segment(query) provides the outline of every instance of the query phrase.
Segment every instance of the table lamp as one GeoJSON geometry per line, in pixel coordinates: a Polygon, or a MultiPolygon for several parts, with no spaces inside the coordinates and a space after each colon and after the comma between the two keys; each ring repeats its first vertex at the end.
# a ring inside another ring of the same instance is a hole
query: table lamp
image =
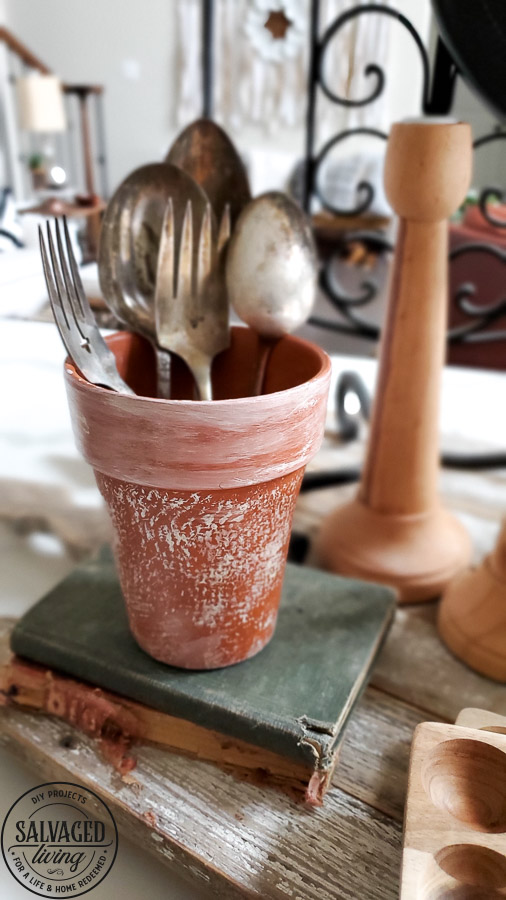
{"type": "Polygon", "coordinates": [[[61,83],[55,75],[49,74],[34,73],[24,77],[17,79],[17,92],[20,127],[25,130],[37,133],[54,133],[66,131],[66,120],[61,83]]]}

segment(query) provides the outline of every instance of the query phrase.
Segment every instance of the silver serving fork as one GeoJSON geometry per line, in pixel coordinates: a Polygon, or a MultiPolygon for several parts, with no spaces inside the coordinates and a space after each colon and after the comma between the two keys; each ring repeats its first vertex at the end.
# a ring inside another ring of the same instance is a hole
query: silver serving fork
{"type": "Polygon", "coordinates": [[[99,330],[84,290],[70,240],[65,216],[63,222],[66,249],[65,253],[58,220],[55,218],[55,229],[58,254],[56,252],[49,222],[47,222],[47,240],[49,248],[49,257],[42,230],[39,225],[39,239],[42,262],[46,284],[54,317],[65,348],[82,375],[91,383],[109,388],[117,392],[134,395],[134,391],[122,379],[117,369],[114,355],[104,340],[99,330]]]}
{"type": "Polygon", "coordinates": [[[229,218],[224,216],[217,240],[213,234],[213,215],[209,203],[200,226],[197,254],[194,253],[193,236],[193,213],[191,201],[187,203],[182,229],[177,266],[176,259],[174,212],[172,199],[168,199],[160,239],[154,304],[157,341],[161,348],[177,354],[186,362],[194,377],[201,400],[212,400],[211,367],[213,358],[231,344],[228,317],[228,300],[224,283],[222,251],[230,229],[229,218]]]}

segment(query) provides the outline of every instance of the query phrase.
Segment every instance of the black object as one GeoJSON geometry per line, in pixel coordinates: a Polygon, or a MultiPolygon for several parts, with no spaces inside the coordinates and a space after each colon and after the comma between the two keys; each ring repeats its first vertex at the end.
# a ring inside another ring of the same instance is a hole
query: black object
{"type": "Polygon", "coordinates": [[[310,545],[309,538],[304,534],[296,532],[292,532],[288,552],[288,562],[296,564],[303,564],[309,551],[310,545]]]}
{"type": "MultiPolygon", "coordinates": [[[[325,76],[325,59],[329,46],[340,39],[340,35],[362,16],[386,16],[395,22],[395,33],[406,32],[412,41],[414,54],[419,58],[422,72],[420,111],[426,114],[444,115],[451,112],[457,72],[479,90],[481,96],[504,118],[506,111],[506,96],[503,89],[506,52],[506,0],[433,0],[447,45],[439,37],[432,66],[421,38],[408,18],[392,7],[381,3],[365,3],[351,6],[338,16],[322,32],[320,26],[320,0],[311,0],[309,36],[310,44],[306,129],[306,158],[301,168],[305,179],[303,194],[304,209],[310,214],[313,198],[318,198],[326,209],[342,217],[353,217],[370,211],[374,198],[374,186],[364,179],[356,186],[356,201],[351,207],[338,209],[327,200],[319,184],[319,169],[332,149],[360,135],[374,141],[386,141],[387,134],[375,128],[351,128],[330,137],[322,147],[317,146],[316,125],[319,94],[324,94],[329,101],[344,107],[356,108],[374,104],[388,86],[388,73],[374,62],[363,66],[368,88],[364,95],[352,99],[337,94],[325,76]]],[[[309,321],[313,326],[377,342],[381,334],[377,323],[367,315],[367,308],[377,296],[379,289],[373,278],[367,277],[353,296],[340,285],[334,269],[333,256],[323,262],[320,278],[320,287],[331,305],[338,311],[339,317],[312,316],[309,321]]],[[[501,298],[488,307],[474,300],[478,292],[474,286],[463,282],[451,300],[465,316],[464,325],[448,332],[448,340],[453,343],[506,342],[506,329],[496,330],[490,326],[506,315],[506,298],[501,298]]],[[[341,255],[349,244],[361,240],[371,252],[390,252],[392,247],[381,231],[355,232],[342,233],[337,251],[341,255]]],[[[481,242],[458,247],[450,256],[450,261],[465,254],[483,253],[485,265],[490,254],[504,259],[504,254],[491,244],[481,242]]],[[[506,222],[495,219],[489,205],[492,195],[502,197],[502,190],[486,186],[481,190],[480,209],[486,221],[498,228],[506,228],[506,222]]],[[[498,128],[489,134],[479,136],[474,143],[475,152],[492,142],[506,139],[506,132],[498,128]]]]}
{"type": "Polygon", "coordinates": [[[24,248],[24,243],[20,240],[12,233],[6,229],[0,228],[0,236],[8,239],[18,248],[24,248]]]}
{"type": "Polygon", "coordinates": [[[214,80],[213,76],[214,60],[214,0],[202,0],[202,115],[205,118],[212,118],[213,110],[213,92],[214,80]]]}
{"type": "Polygon", "coordinates": [[[441,35],[462,76],[468,85],[478,93],[481,99],[500,120],[506,118],[505,67],[506,53],[506,0],[436,0],[431,0],[441,35]]]}
{"type": "Polygon", "coordinates": [[[12,242],[12,244],[18,248],[23,248],[24,244],[20,237],[4,225],[15,222],[15,207],[12,188],[8,187],[0,188],[0,237],[6,238],[12,242]]]}

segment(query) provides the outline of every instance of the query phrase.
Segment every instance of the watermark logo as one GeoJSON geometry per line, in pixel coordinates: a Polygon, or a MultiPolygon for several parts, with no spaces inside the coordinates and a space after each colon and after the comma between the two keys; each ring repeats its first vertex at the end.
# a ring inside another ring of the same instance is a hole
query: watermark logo
{"type": "Polygon", "coordinates": [[[30,892],[43,897],[80,896],[95,888],[106,876],[112,867],[117,853],[118,835],[115,821],[107,805],[92,791],[82,786],[65,782],[41,784],[22,795],[13,805],[4,819],[1,835],[1,844],[4,860],[13,877],[30,892]]]}

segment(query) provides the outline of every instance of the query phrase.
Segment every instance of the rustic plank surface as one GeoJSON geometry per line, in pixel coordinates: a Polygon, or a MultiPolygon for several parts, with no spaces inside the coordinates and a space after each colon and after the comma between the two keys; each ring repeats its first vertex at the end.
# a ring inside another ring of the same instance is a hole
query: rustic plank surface
{"type": "MultiPolygon", "coordinates": [[[[257,896],[264,898],[292,897],[296,900],[330,900],[334,898],[393,898],[397,896],[401,846],[401,817],[410,735],[420,716],[405,705],[367,691],[342,750],[342,764],[322,808],[314,811],[270,789],[243,783],[208,764],[185,758],[153,746],[136,746],[137,767],[123,780],[101,756],[95,742],[65,723],[48,716],[11,709],[0,711],[0,741],[43,777],[74,779],[97,790],[112,807],[120,829],[171,866],[193,879],[204,880],[218,897],[257,896]],[[394,772],[400,734],[403,760],[400,772],[394,772]],[[380,741],[370,739],[385,727],[380,741]],[[384,772],[382,758],[390,760],[384,772]]],[[[0,663],[8,656],[8,636],[14,621],[0,620],[0,663]]]]}
{"type": "Polygon", "coordinates": [[[436,627],[437,604],[431,603],[398,610],[393,625],[372,676],[372,685],[421,709],[426,711],[425,719],[439,717],[453,723],[462,707],[471,706],[486,709],[501,714],[506,714],[506,691],[504,685],[492,681],[474,672],[450,654],[438,637],[436,627]]]}
{"type": "Polygon", "coordinates": [[[241,783],[211,765],[172,754],[148,745],[139,749],[133,783],[125,783],[97,753],[93,741],[50,717],[8,709],[2,711],[0,741],[44,777],[73,779],[94,789],[110,804],[121,831],[185,875],[206,881],[217,897],[247,896],[301,900],[392,900],[397,896],[401,847],[401,824],[334,786],[330,789],[323,807],[314,811],[270,789],[241,783]]]}
{"type": "Polygon", "coordinates": [[[334,778],[334,784],[373,807],[402,822],[407,784],[410,748],[414,729],[427,718],[426,714],[373,688],[368,688],[354,713],[347,728],[334,778]]]}

